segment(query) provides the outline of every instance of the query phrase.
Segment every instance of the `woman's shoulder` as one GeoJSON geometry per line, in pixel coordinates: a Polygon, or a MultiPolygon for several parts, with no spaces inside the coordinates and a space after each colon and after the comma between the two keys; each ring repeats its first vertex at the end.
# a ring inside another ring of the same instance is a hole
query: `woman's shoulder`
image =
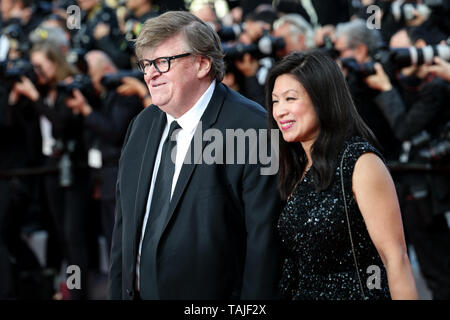
{"type": "Polygon", "coordinates": [[[375,146],[365,139],[361,137],[357,136],[352,136],[347,138],[344,143],[340,153],[340,157],[344,157],[356,161],[362,155],[369,152],[374,153],[384,161],[384,158],[382,154],[375,146]]]}
{"type": "Polygon", "coordinates": [[[381,152],[374,146],[370,142],[363,138],[358,136],[352,136],[345,141],[339,154],[338,159],[337,168],[339,172],[343,171],[345,176],[352,176],[356,163],[361,156],[367,153],[372,153],[379,157],[385,164],[385,160],[381,152]]]}

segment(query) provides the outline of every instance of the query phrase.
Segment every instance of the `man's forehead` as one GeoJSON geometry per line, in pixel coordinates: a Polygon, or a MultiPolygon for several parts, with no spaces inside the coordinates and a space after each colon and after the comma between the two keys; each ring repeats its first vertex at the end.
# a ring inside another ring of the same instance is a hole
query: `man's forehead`
{"type": "Polygon", "coordinates": [[[181,49],[183,49],[183,40],[180,36],[176,35],[166,39],[155,45],[150,47],[146,47],[143,51],[143,56],[146,58],[152,57],[155,58],[161,56],[168,56],[172,55],[176,53],[181,49]]]}

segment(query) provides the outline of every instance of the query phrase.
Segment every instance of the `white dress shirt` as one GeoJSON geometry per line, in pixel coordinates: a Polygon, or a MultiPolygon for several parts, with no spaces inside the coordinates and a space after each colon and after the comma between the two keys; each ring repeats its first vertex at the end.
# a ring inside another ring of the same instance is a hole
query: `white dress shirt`
{"type": "MultiPolygon", "coordinates": [[[[55,139],[52,134],[52,124],[49,119],[45,116],[41,115],[40,118],[40,128],[42,140],[42,153],[46,156],[51,156],[53,153],[53,148],[55,144],[55,139]]],[[[47,97],[43,101],[51,108],[55,107],[53,101],[47,97]]]]}
{"type": "Polygon", "coordinates": [[[160,163],[163,144],[168,134],[169,128],[172,121],[176,120],[181,128],[176,136],[177,148],[174,174],[172,184],[171,197],[172,197],[181,169],[195,131],[206,108],[210,101],[214,91],[216,81],[214,80],[205,92],[191,109],[177,119],[166,113],[167,118],[167,122],[161,138],[154,165],[149,194],[146,207],[146,211],[141,232],[141,237],[137,256],[136,271],[136,287],[139,291],[140,265],[140,259],[145,231],[150,210],[151,202],[156,178],[160,163]]]}

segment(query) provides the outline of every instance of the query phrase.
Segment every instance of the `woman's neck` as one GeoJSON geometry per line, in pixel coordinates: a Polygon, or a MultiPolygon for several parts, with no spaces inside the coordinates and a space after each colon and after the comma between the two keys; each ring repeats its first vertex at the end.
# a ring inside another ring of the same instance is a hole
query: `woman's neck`
{"type": "Polygon", "coordinates": [[[311,152],[311,148],[314,142],[315,141],[304,141],[306,142],[301,142],[302,147],[305,152],[307,159],[307,161],[306,168],[310,167],[312,164],[311,152]]]}

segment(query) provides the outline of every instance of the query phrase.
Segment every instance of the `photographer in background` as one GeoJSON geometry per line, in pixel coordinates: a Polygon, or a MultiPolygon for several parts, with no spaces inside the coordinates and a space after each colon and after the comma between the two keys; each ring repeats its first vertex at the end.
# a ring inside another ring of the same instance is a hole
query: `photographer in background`
{"type": "MultiPolygon", "coordinates": [[[[22,81],[15,83],[9,95],[10,104],[15,105],[21,95],[31,101],[31,105],[40,115],[40,128],[43,141],[42,146],[42,152],[44,156],[44,165],[50,167],[60,167],[60,175],[47,175],[43,177],[46,198],[58,235],[61,255],[67,260],[68,265],[78,265],[81,270],[81,289],[70,290],[71,299],[88,299],[87,279],[92,262],[89,253],[97,247],[96,243],[90,243],[89,228],[92,224],[92,217],[88,219],[88,202],[90,198],[89,185],[89,172],[87,166],[87,155],[84,142],[83,117],[74,113],[65,105],[65,99],[69,93],[64,90],[57,89],[61,82],[65,82],[67,86],[72,82],[77,72],[72,66],[67,63],[65,55],[61,53],[58,46],[50,42],[43,42],[33,46],[30,55],[37,77],[37,87],[26,77],[22,77],[22,81]]],[[[63,278],[61,282],[66,283],[63,278]]]]}
{"type": "MultiPolygon", "coordinates": [[[[228,66],[227,73],[232,72],[235,83],[231,82],[226,83],[231,87],[236,85],[240,93],[246,97],[265,106],[264,95],[264,86],[267,74],[273,63],[273,57],[275,52],[261,57],[248,52],[245,52],[234,59],[227,56],[227,51],[225,48],[225,60],[228,66]]],[[[238,39],[238,44],[235,43],[230,46],[242,45],[242,47],[249,46],[259,46],[262,38],[268,40],[271,34],[273,22],[278,18],[277,13],[272,9],[266,5],[261,5],[255,9],[255,11],[247,15],[244,20],[243,29],[238,39]]],[[[225,79],[231,78],[225,74],[225,79]]],[[[274,49],[268,48],[270,52],[274,49]]]]}
{"type": "Polygon", "coordinates": [[[2,28],[15,24],[15,25],[19,26],[25,37],[40,24],[44,17],[48,12],[42,10],[38,10],[38,3],[33,5],[33,1],[27,0],[2,0],[0,3],[0,10],[1,16],[2,28]]]}
{"type": "Polygon", "coordinates": [[[285,47],[282,49],[277,51],[277,56],[281,58],[293,52],[299,52],[314,48],[314,31],[310,24],[299,14],[287,14],[274,22],[274,26],[273,37],[282,37],[285,42],[285,47]]]}
{"type": "MultiPolygon", "coordinates": [[[[448,171],[440,171],[438,167],[450,164],[450,150],[437,148],[432,142],[441,142],[441,134],[447,137],[444,141],[448,141],[448,123],[450,119],[450,110],[447,105],[450,97],[447,90],[445,81],[429,74],[429,65],[414,65],[402,68],[397,75],[400,92],[394,89],[381,64],[375,64],[376,74],[366,78],[366,83],[372,88],[380,92],[376,99],[377,105],[389,122],[398,140],[407,142],[408,150],[404,150],[408,156],[408,163],[413,164],[431,165],[437,171],[421,172],[400,172],[395,175],[398,183],[398,192],[404,216],[404,224],[408,239],[414,247],[417,255],[421,270],[432,293],[434,299],[450,299],[450,230],[445,217],[446,212],[450,212],[450,176],[448,171]],[[433,159],[422,156],[427,149],[432,150],[433,159]],[[414,141],[418,141],[419,137],[425,135],[429,138],[417,145],[414,141]]],[[[422,27],[415,27],[401,30],[394,34],[390,41],[390,48],[401,48],[414,47],[422,49],[428,44],[438,44],[440,39],[433,40],[431,35],[424,31],[422,27]]]]}
{"type": "Polygon", "coordinates": [[[124,22],[123,33],[125,34],[125,38],[129,41],[133,39],[136,39],[141,29],[144,22],[149,19],[155,17],[159,15],[159,13],[153,9],[152,0],[126,0],[126,6],[127,12],[124,18],[124,22]]]}
{"type": "Polygon", "coordinates": [[[108,53],[115,64],[122,69],[127,69],[131,67],[130,54],[127,42],[121,33],[118,23],[116,13],[113,9],[104,4],[103,0],[78,0],[77,2],[82,10],[81,28],[72,30],[74,33],[72,36],[72,44],[73,48],[81,48],[87,51],[98,49],[108,53]]]}
{"type": "MultiPolygon", "coordinates": [[[[396,73],[397,78],[396,81],[399,85],[400,92],[394,88],[382,65],[377,62],[374,67],[376,74],[368,76],[365,81],[369,87],[380,92],[376,99],[377,104],[380,109],[388,120],[396,137],[400,141],[408,140],[413,136],[427,127],[436,128],[434,121],[445,121],[446,112],[445,101],[445,83],[440,79],[428,75],[428,70],[429,66],[425,64],[419,65],[413,65],[402,68],[396,73]]],[[[414,47],[421,49],[426,47],[427,43],[423,38],[426,33],[420,31],[422,27],[412,27],[414,28],[402,29],[395,33],[390,41],[390,48],[405,48],[414,47]]],[[[438,44],[440,41],[436,41],[429,44],[438,44]]]]}
{"type": "Polygon", "coordinates": [[[100,169],[100,197],[102,222],[103,232],[106,239],[108,254],[111,248],[111,241],[114,224],[115,193],[118,165],[122,145],[130,120],[143,109],[139,97],[135,95],[125,96],[119,95],[115,89],[109,89],[104,87],[101,82],[102,78],[107,75],[117,75],[118,70],[108,56],[101,51],[95,50],[87,53],[85,57],[88,65],[88,72],[93,84],[96,93],[100,98],[100,106],[94,109],[78,89],[74,91],[73,97],[68,97],[65,104],[76,113],[80,113],[84,118],[84,123],[87,128],[94,136],[94,140],[90,150],[92,166],[100,169]]]}
{"type": "Polygon", "coordinates": [[[410,27],[423,26],[430,34],[439,33],[450,34],[450,21],[448,18],[450,15],[450,0],[410,0],[406,1],[402,0],[391,1],[385,0],[382,1],[366,0],[361,2],[365,4],[361,11],[366,14],[361,15],[367,18],[367,6],[374,4],[381,8],[382,14],[381,24],[382,24],[381,32],[384,39],[387,43],[394,33],[405,27],[410,27]]]}
{"type": "Polygon", "coordinates": [[[37,177],[19,173],[40,165],[41,143],[39,128],[39,118],[34,109],[28,108],[26,99],[20,99],[16,105],[10,105],[8,101],[9,93],[13,84],[12,79],[8,79],[7,72],[8,67],[16,69],[13,61],[7,60],[7,52],[5,56],[0,57],[0,193],[0,300],[23,298],[48,298],[52,295],[42,296],[44,284],[33,287],[33,292],[23,292],[26,284],[30,289],[30,274],[36,279],[38,274],[42,274],[42,269],[39,261],[26,242],[23,236],[27,236],[36,229],[39,223],[41,213],[39,203],[39,182],[37,177]]]}
{"type": "MultiPolygon", "coordinates": [[[[377,106],[375,99],[380,92],[369,87],[364,80],[366,74],[353,70],[344,68],[344,73],[357,109],[362,118],[373,132],[381,145],[383,154],[389,160],[398,158],[399,143],[394,134],[387,120],[377,106]]],[[[347,58],[353,58],[357,64],[363,64],[372,61],[372,56],[375,55],[382,45],[381,37],[378,30],[374,30],[368,29],[364,20],[357,19],[350,22],[338,24],[335,33],[335,49],[340,53],[340,59],[347,58]]]]}

